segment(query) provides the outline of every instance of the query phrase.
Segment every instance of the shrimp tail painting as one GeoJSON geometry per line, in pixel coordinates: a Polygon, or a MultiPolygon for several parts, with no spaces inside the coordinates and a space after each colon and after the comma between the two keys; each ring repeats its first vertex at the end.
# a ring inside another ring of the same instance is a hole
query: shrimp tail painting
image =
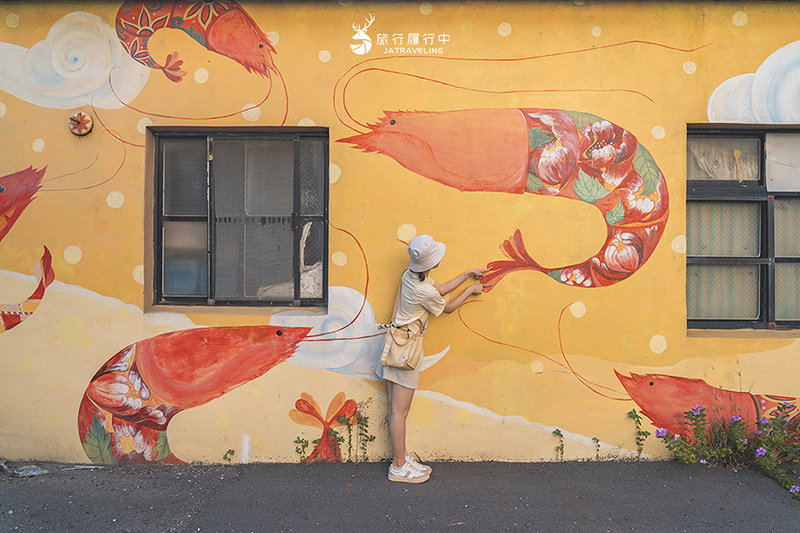
{"type": "Polygon", "coordinates": [[[158,2],[128,0],[119,8],[116,18],[116,32],[120,42],[134,60],[153,69],[161,70],[173,82],[180,82],[187,73],[181,69],[183,61],[178,59],[178,52],[170,53],[162,66],[149,54],[148,41],[159,29],[168,28],[181,30],[209,50],[234,60],[250,71],[268,78],[270,70],[277,72],[272,57],[276,52],[270,40],[245,10],[235,1],[183,1],[177,0],[158,2]]]}
{"type": "Polygon", "coordinates": [[[339,392],[331,401],[325,415],[323,415],[319,405],[313,397],[306,393],[301,393],[301,398],[296,401],[295,405],[296,409],[290,410],[289,415],[292,420],[299,424],[314,427],[322,431],[321,437],[310,455],[301,462],[306,463],[326,463],[343,462],[340,445],[332,428],[343,426],[348,422],[355,425],[357,416],[357,405],[354,399],[345,400],[345,392],[339,392]]]}
{"type": "Polygon", "coordinates": [[[603,215],[607,229],[605,242],[595,255],[578,264],[549,268],[540,265],[526,253],[521,230],[500,246],[508,259],[489,263],[493,270],[484,277],[484,283],[492,285],[511,272],[528,269],[542,272],[559,282],[578,287],[605,287],[625,280],[644,265],[655,249],[666,227],[669,201],[665,178],[648,150],[627,130],[597,116],[585,113],[550,109],[521,108],[517,109],[476,109],[439,112],[388,112],[368,132],[339,140],[366,151],[387,155],[412,172],[461,191],[523,193],[566,198],[592,204],[603,215]]]}
{"type": "Polygon", "coordinates": [[[697,405],[706,409],[709,434],[723,422],[728,422],[732,416],[741,416],[748,435],[757,429],[756,422],[761,417],[770,418],[780,404],[789,405],[789,413],[794,424],[800,423],[800,409],[797,398],[768,395],[757,395],[746,392],[726,390],[709,385],[704,380],[657,374],[638,374],[632,373],[628,377],[615,372],[616,376],[634,401],[641,409],[641,413],[648,417],[656,427],[666,429],[672,434],[680,435],[685,433],[685,414],[697,405]]]}
{"type": "Polygon", "coordinates": [[[29,168],[7,175],[0,177],[0,242],[6,236],[24,211],[35,198],[34,196],[41,186],[42,181],[47,167],[37,170],[29,168]]]}
{"type": "Polygon", "coordinates": [[[271,326],[238,326],[236,327],[198,328],[166,333],[137,342],[122,349],[104,364],[90,381],[79,407],[78,420],[79,437],[87,456],[93,463],[116,464],[183,463],[170,451],[166,432],[170,420],[181,411],[204,404],[262,375],[294,354],[298,344],[307,336],[311,328],[271,326]]]}
{"type": "Polygon", "coordinates": [[[37,282],[37,286],[33,293],[24,301],[19,303],[4,306],[0,306],[0,333],[10,330],[32,315],[40,303],[44,296],[46,288],[55,280],[55,273],[52,267],[52,257],[48,248],[44,246],[44,252],[42,257],[34,266],[34,272],[37,282]]]}

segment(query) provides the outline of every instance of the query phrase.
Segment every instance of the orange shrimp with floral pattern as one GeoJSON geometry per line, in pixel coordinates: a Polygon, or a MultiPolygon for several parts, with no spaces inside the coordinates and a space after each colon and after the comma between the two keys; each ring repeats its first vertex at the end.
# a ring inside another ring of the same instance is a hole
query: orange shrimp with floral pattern
{"type": "Polygon", "coordinates": [[[352,425],[356,425],[358,413],[357,405],[354,399],[345,400],[345,392],[339,392],[331,401],[324,417],[316,400],[310,394],[302,393],[300,398],[295,404],[296,409],[289,410],[289,417],[298,424],[317,428],[322,430],[322,437],[308,458],[304,459],[302,463],[343,463],[340,446],[332,429],[336,427],[345,426],[348,422],[352,425]]]}
{"type": "MultiPolygon", "coordinates": [[[[641,268],[653,253],[665,229],[669,202],[666,181],[650,152],[627,130],[592,114],[552,109],[511,108],[507,109],[474,109],[438,112],[388,112],[365,133],[339,140],[369,152],[377,152],[388,156],[415,173],[461,191],[523,193],[566,198],[591,204],[603,215],[606,226],[606,239],[598,252],[581,263],[550,268],[541,265],[526,252],[520,229],[502,244],[501,249],[508,259],[491,262],[482,282],[490,287],[510,272],[521,270],[539,271],[564,284],[579,287],[606,287],[625,280],[641,268]]],[[[535,228],[539,232],[558,232],[558,227],[535,228]]]]}

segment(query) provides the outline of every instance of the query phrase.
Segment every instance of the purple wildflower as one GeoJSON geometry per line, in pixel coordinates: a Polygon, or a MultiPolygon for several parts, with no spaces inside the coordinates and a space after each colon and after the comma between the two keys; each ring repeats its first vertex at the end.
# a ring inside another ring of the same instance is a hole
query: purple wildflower
{"type": "Polygon", "coordinates": [[[769,419],[765,417],[762,417],[758,420],[763,424],[767,424],[769,423],[769,419]]]}
{"type": "Polygon", "coordinates": [[[742,438],[744,439],[739,440],[745,444],[748,444],[748,439],[746,438],[742,438]]]}
{"type": "Polygon", "coordinates": [[[702,464],[708,464],[708,461],[704,459],[700,459],[699,463],[700,462],[702,464]]]}
{"type": "Polygon", "coordinates": [[[758,435],[762,434],[762,431],[758,429],[757,429],[753,432],[758,435]]]}
{"type": "Polygon", "coordinates": [[[675,434],[672,439],[672,441],[677,441],[679,439],[680,435],[681,434],[675,434]]]}
{"type": "Polygon", "coordinates": [[[706,407],[701,406],[698,404],[697,404],[692,407],[692,414],[696,416],[700,414],[705,408],[706,407]]]}
{"type": "Polygon", "coordinates": [[[762,447],[758,447],[760,448],[757,448],[755,453],[756,457],[759,457],[766,454],[766,449],[762,447]]]}
{"type": "Polygon", "coordinates": [[[789,489],[791,493],[796,493],[800,492],[800,486],[794,485],[789,489]]]}
{"type": "Polygon", "coordinates": [[[663,437],[667,435],[668,434],[668,430],[664,428],[660,428],[656,430],[655,435],[657,437],[663,437]]]}
{"type": "Polygon", "coordinates": [[[740,416],[735,415],[730,417],[730,423],[739,422],[742,420],[742,417],[740,416]]]}

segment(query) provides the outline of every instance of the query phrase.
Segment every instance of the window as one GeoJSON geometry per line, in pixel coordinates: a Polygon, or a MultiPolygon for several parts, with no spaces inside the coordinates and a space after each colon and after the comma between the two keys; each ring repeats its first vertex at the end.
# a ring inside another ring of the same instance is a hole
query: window
{"type": "Polygon", "coordinates": [[[689,129],[687,141],[687,195],[686,218],[687,256],[686,290],[688,328],[730,328],[783,329],[800,328],[800,131],[725,129],[689,129]]]}
{"type": "Polygon", "coordinates": [[[184,130],[180,131],[152,128],[154,209],[153,298],[155,304],[231,306],[319,306],[327,303],[328,177],[328,132],[326,128],[275,128],[267,130],[184,130]]]}

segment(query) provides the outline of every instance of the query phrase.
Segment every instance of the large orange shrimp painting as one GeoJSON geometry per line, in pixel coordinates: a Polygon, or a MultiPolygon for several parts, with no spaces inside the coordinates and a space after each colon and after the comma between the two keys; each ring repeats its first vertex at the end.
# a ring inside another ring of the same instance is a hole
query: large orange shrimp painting
{"type": "Polygon", "coordinates": [[[168,1],[155,3],[141,0],[127,0],[119,9],[116,19],[116,32],[120,42],[134,60],[153,69],[161,70],[172,82],[181,82],[186,73],[181,68],[183,61],[178,59],[178,52],[170,53],[162,66],[151,57],[148,48],[148,40],[161,28],[174,28],[184,32],[207,49],[230,58],[242,65],[250,72],[254,72],[263,76],[269,76],[269,71],[277,71],[271,56],[276,52],[269,39],[245,10],[236,1],[204,1],[196,2],[168,1]]]}
{"type": "Polygon", "coordinates": [[[121,350],[105,363],[91,379],[81,402],[78,415],[79,436],[85,452],[92,462],[110,464],[183,463],[170,451],[166,432],[170,420],[181,411],[202,405],[262,375],[294,354],[299,342],[306,337],[311,328],[276,326],[241,326],[237,327],[199,328],[167,333],[139,341],[121,350]]]}
{"type": "Polygon", "coordinates": [[[541,272],[564,284],[580,287],[606,287],[627,279],[644,265],[655,249],[664,231],[668,216],[668,194],[665,179],[648,150],[627,130],[592,114],[550,109],[477,109],[440,112],[388,112],[365,133],[338,140],[369,152],[377,152],[390,157],[412,172],[461,191],[523,193],[562,197],[588,203],[596,207],[604,217],[607,229],[605,242],[595,255],[578,264],[549,268],[541,265],[527,254],[520,229],[500,247],[509,259],[491,262],[492,271],[485,278],[485,283],[493,284],[511,272],[528,269],[541,272]]]}

